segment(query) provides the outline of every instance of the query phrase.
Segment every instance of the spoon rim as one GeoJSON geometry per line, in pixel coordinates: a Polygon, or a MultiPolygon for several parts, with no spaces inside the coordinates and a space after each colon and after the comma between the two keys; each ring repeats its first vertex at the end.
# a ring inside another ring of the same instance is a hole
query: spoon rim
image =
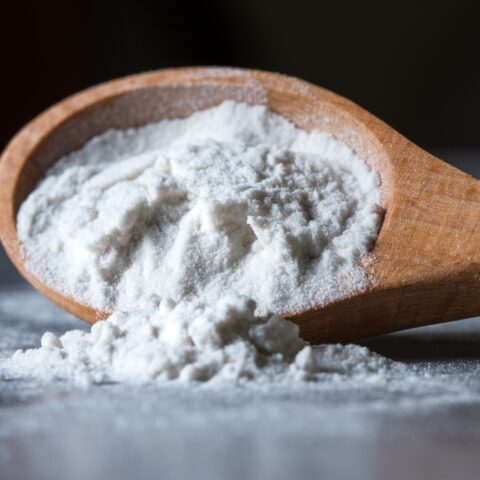
{"type": "MultiPolygon", "coordinates": [[[[266,103],[270,108],[270,103],[283,96],[294,105],[303,102],[314,102],[328,106],[340,117],[348,119],[350,128],[355,125],[372,138],[373,157],[383,159],[372,165],[379,172],[382,183],[382,203],[387,207],[394,190],[388,180],[390,173],[389,157],[383,146],[385,139],[397,134],[380,120],[352,102],[332,92],[299,79],[279,74],[255,70],[224,67],[190,67],[160,70],[129,76],[103,83],[70,96],[54,105],[25,125],[6,147],[0,159],[0,205],[4,212],[0,217],[0,238],[9,257],[20,272],[36,289],[62,308],[89,323],[106,318],[110,313],[85,304],[40,279],[28,269],[16,227],[16,218],[18,211],[15,201],[22,170],[49,135],[66,122],[79,115],[86,115],[95,106],[150,87],[166,87],[199,85],[260,87],[267,93],[266,103]]],[[[284,316],[296,320],[305,311],[291,312],[284,316]]],[[[342,296],[340,300],[363,293],[355,291],[342,296]]],[[[376,242],[367,257],[374,258],[377,247],[376,242]]],[[[370,267],[361,268],[368,273],[370,267]]],[[[316,306],[312,311],[324,306],[316,306]]],[[[370,157],[363,160],[371,162],[370,157]]]]}

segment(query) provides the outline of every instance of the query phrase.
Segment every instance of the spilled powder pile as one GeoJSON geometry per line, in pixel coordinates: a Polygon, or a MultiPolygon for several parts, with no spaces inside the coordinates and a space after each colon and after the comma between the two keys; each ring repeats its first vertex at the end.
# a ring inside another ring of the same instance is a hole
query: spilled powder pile
{"type": "Polygon", "coordinates": [[[176,379],[185,382],[209,380],[213,383],[235,383],[254,380],[258,384],[298,381],[319,381],[346,375],[357,378],[384,379],[389,375],[403,372],[404,367],[362,347],[353,345],[331,345],[309,346],[301,339],[296,325],[273,314],[262,318],[255,315],[255,302],[245,297],[226,297],[210,307],[197,302],[184,302],[176,306],[169,302],[163,302],[156,310],[144,311],[116,312],[105,321],[97,322],[89,333],[77,330],[68,332],[59,338],[51,333],[44,334],[39,349],[16,352],[6,366],[11,375],[29,375],[46,380],[64,379],[80,383],[98,383],[112,381],[132,383],[143,383],[155,380],[162,381],[176,379]]]}
{"type": "Polygon", "coordinates": [[[93,326],[90,333],[72,331],[59,338],[46,333],[40,349],[16,353],[9,363],[11,373],[91,382],[112,381],[138,382],[173,379],[188,381],[255,381],[316,380],[329,373],[354,374],[388,371],[393,364],[365,349],[353,346],[307,346],[298,336],[298,327],[276,315],[322,304],[366,287],[369,279],[357,265],[375,240],[381,218],[379,179],[352,150],[326,133],[302,131],[285,119],[260,106],[226,102],[217,107],[196,113],[186,119],[164,121],[135,130],[109,131],[89,141],[84,147],[58,160],[21,207],[18,217],[18,232],[24,246],[28,268],[43,281],[89,305],[114,312],[110,318],[93,326]]]}

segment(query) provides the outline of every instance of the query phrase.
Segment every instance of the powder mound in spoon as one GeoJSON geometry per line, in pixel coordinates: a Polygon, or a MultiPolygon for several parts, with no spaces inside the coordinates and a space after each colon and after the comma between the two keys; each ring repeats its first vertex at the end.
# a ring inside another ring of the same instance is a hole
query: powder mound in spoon
{"type": "Polygon", "coordinates": [[[351,149],[326,133],[304,131],[262,106],[226,102],[216,107],[198,112],[185,119],[163,121],[137,129],[105,132],[58,161],[21,206],[18,216],[18,233],[23,245],[29,269],[43,281],[86,304],[105,310],[130,309],[158,299],[173,299],[176,303],[193,298],[213,304],[227,292],[245,295],[255,300],[261,315],[271,311],[281,314],[324,303],[366,287],[367,278],[357,264],[376,238],[380,217],[378,205],[380,201],[379,177],[351,149]]]}
{"type": "Polygon", "coordinates": [[[105,321],[98,322],[87,332],[76,330],[67,332],[60,338],[51,333],[44,334],[39,349],[19,351],[4,366],[10,374],[30,375],[44,380],[61,379],[85,384],[107,382],[143,383],[153,381],[179,380],[183,382],[208,381],[214,384],[236,383],[254,380],[257,384],[299,381],[317,381],[347,376],[356,378],[385,379],[389,375],[403,372],[403,366],[371,352],[366,348],[353,345],[326,345],[311,347],[300,338],[298,326],[273,314],[263,317],[255,316],[255,303],[247,297],[225,297],[211,307],[198,302],[183,302],[175,306],[172,302],[163,302],[157,309],[145,311],[116,312],[105,321]]]}

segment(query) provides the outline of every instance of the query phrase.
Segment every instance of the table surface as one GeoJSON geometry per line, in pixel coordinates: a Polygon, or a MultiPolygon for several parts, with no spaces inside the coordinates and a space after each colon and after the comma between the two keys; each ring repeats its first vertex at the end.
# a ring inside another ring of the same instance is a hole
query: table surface
{"type": "MultiPolygon", "coordinates": [[[[159,386],[134,387],[112,384],[82,388],[60,383],[41,383],[31,380],[0,380],[0,480],[111,479],[246,479],[380,479],[480,479],[480,317],[447,324],[421,328],[366,340],[362,343],[377,352],[410,365],[418,372],[419,380],[413,383],[400,380],[381,384],[347,381],[334,384],[263,388],[236,387],[217,389],[211,387],[159,386]]],[[[17,349],[37,346],[42,333],[47,330],[60,334],[72,328],[87,328],[82,323],[58,309],[21,281],[6,262],[0,260],[0,359],[17,349]]],[[[456,152],[456,163],[473,173],[480,173],[474,156],[456,152]]]]}

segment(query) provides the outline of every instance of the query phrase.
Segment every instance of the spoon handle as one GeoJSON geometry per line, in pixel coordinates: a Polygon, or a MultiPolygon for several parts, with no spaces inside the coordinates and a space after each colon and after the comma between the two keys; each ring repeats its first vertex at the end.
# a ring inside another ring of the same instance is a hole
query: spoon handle
{"type": "Polygon", "coordinates": [[[386,180],[386,215],[374,249],[364,263],[371,279],[371,289],[320,309],[304,313],[298,319],[303,336],[312,341],[330,342],[351,340],[428,324],[454,320],[480,315],[480,181],[428,154],[394,131],[385,146],[390,171],[381,178],[386,180]]]}

